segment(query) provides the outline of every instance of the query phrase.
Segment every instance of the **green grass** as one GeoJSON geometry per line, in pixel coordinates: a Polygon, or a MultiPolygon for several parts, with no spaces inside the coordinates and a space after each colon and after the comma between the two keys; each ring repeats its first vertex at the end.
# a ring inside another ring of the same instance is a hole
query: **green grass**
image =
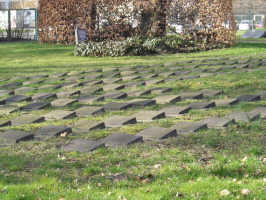
{"type": "MultiPolygon", "coordinates": [[[[161,143],[150,142],[134,145],[129,148],[103,148],[87,154],[77,153],[65,153],[56,147],[65,142],[65,138],[58,138],[44,142],[29,142],[7,147],[0,147],[0,200],[105,200],[163,200],[184,199],[188,200],[241,199],[265,200],[266,172],[265,158],[266,152],[266,122],[260,119],[250,123],[243,123],[232,125],[222,130],[203,130],[198,133],[169,139],[161,143]],[[219,193],[226,188],[230,192],[229,196],[222,197],[219,193]],[[251,192],[246,196],[240,192],[245,188],[251,192]]],[[[266,45],[262,43],[240,43],[231,48],[187,54],[178,54],[138,57],[100,58],[73,57],[73,46],[53,45],[49,44],[41,45],[34,42],[18,42],[14,43],[0,43],[0,79],[8,77],[13,78],[22,75],[71,71],[77,71],[86,69],[133,66],[144,64],[157,64],[169,62],[220,58],[224,61],[231,59],[244,60],[250,58],[260,58],[266,55],[266,45]]],[[[217,98],[232,97],[245,93],[253,93],[266,90],[266,76],[265,65],[256,71],[247,72],[243,71],[220,74],[203,78],[181,81],[170,81],[159,86],[173,88],[173,93],[185,91],[198,91],[202,89],[223,89],[225,93],[217,98]]],[[[266,106],[266,100],[262,101],[237,104],[231,107],[217,108],[200,111],[192,111],[183,117],[158,120],[150,123],[125,126],[121,128],[98,131],[70,136],[71,139],[80,137],[89,139],[102,138],[113,132],[123,132],[134,134],[149,126],[159,126],[166,127],[182,120],[200,120],[209,116],[223,116],[233,111],[249,111],[258,106],[266,106]]],[[[131,115],[137,112],[133,109],[119,112],[110,112],[94,117],[86,117],[90,120],[102,121],[113,115],[131,115]]],[[[75,120],[70,120],[47,122],[40,124],[17,127],[17,129],[31,130],[41,126],[55,124],[72,124],[75,120]]],[[[23,116],[23,113],[19,112],[6,116],[1,116],[0,119],[11,119],[18,116],[23,116]]],[[[46,114],[50,109],[33,112],[39,114],[46,114]]],[[[169,69],[162,67],[157,69],[160,73],[169,69]]],[[[190,101],[177,102],[177,105],[188,104],[190,101]]],[[[148,109],[157,110],[163,106],[159,105],[148,109]]],[[[61,80],[48,80],[52,83],[61,83],[61,80]]],[[[47,83],[29,85],[34,88],[47,83]]],[[[150,87],[139,87],[144,90],[150,87]]],[[[80,106],[78,104],[68,109],[80,106]]],[[[153,98],[154,94],[146,97],[153,98]]]]}

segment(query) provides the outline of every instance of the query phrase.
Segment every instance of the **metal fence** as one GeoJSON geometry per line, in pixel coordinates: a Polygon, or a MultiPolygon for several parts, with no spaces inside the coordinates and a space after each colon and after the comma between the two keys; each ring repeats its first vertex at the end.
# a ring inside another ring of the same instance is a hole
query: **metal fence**
{"type": "Polygon", "coordinates": [[[37,40],[38,35],[37,34],[37,9],[0,9],[0,40],[37,40]]]}

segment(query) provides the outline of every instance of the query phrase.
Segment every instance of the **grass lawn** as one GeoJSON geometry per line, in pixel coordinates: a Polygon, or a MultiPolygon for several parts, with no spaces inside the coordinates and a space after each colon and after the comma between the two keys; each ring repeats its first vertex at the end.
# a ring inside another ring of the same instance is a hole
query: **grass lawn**
{"type": "MultiPolygon", "coordinates": [[[[200,131],[196,133],[177,137],[160,142],[150,142],[132,145],[128,148],[101,148],[89,153],[62,152],[58,147],[65,142],[68,138],[56,138],[46,141],[20,143],[12,146],[0,147],[0,200],[137,200],[164,200],[183,199],[190,200],[247,199],[266,200],[266,120],[259,119],[249,123],[239,123],[231,125],[224,129],[209,129],[200,131]]],[[[64,46],[47,44],[41,45],[35,42],[15,42],[13,43],[0,43],[0,80],[8,78],[20,82],[24,81],[23,76],[33,76],[37,74],[48,74],[93,69],[142,65],[162,64],[176,61],[185,62],[196,59],[196,64],[206,63],[206,59],[219,59],[224,62],[231,60],[244,61],[250,58],[255,59],[266,58],[266,45],[262,43],[249,43],[241,42],[230,48],[187,54],[177,54],[137,57],[101,58],[73,57],[73,46],[64,46]]],[[[266,92],[266,66],[261,66],[257,69],[248,71],[242,69],[234,70],[222,69],[222,73],[195,79],[167,81],[158,86],[172,88],[172,94],[187,91],[195,92],[204,89],[212,89],[225,91],[217,98],[233,98],[241,94],[252,94],[262,91],[266,92]]],[[[198,121],[210,116],[222,117],[234,111],[248,111],[260,106],[266,106],[266,100],[251,102],[241,102],[233,106],[219,107],[206,110],[192,110],[187,114],[178,118],[162,119],[147,123],[142,123],[92,132],[88,132],[82,135],[73,134],[69,138],[100,139],[114,132],[135,134],[146,127],[155,126],[168,127],[183,120],[198,121]]],[[[46,125],[70,125],[76,120],[62,120],[15,127],[15,129],[27,131],[46,125]]],[[[102,121],[113,115],[131,116],[140,110],[130,109],[126,111],[112,111],[96,117],[87,117],[88,120],[102,121]]],[[[22,111],[8,115],[0,115],[0,121],[17,117],[23,117],[22,111]]],[[[45,84],[59,84],[61,80],[46,80],[45,83],[28,85],[35,89],[45,84]]],[[[200,69],[219,68],[218,64],[211,66],[201,65],[200,69]]],[[[168,72],[170,68],[163,67],[156,69],[159,73],[168,72]]],[[[176,105],[185,105],[195,101],[187,100],[176,103],[176,105]]],[[[51,110],[46,109],[41,111],[33,111],[39,115],[45,114],[51,110]]],[[[185,69],[196,75],[187,63],[185,69]]],[[[67,109],[73,109],[81,105],[75,104],[67,109]]],[[[160,109],[161,105],[150,108],[154,110],[160,109]]],[[[2,80],[0,86],[10,81],[2,80]]],[[[25,95],[32,95],[36,92],[30,92],[25,95]]],[[[143,90],[150,87],[139,87],[143,90]]],[[[27,104],[23,101],[19,106],[27,104]]],[[[42,92],[51,92],[49,89],[42,92]]],[[[126,100],[117,100],[118,103],[126,100]]],[[[156,96],[150,95],[148,99],[156,96]]],[[[122,91],[128,92],[128,88],[122,91]]],[[[13,127],[3,128],[7,130],[13,127]]]]}

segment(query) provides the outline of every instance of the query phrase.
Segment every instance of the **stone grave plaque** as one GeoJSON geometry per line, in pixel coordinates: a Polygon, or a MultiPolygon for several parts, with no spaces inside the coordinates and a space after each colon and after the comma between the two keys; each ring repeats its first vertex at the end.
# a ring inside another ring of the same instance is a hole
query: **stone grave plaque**
{"type": "Polygon", "coordinates": [[[105,147],[105,144],[103,142],[95,141],[91,141],[83,139],[74,139],[67,144],[62,147],[63,151],[74,152],[72,151],[84,153],[93,151],[99,148],[104,147],[105,147]]]}
{"type": "Polygon", "coordinates": [[[93,122],[86,119],[80,119],[82,120],[78,120],[75,124],[74,127],[79,131],[85,132],[90,131],[96,130],[99,129],[105,129],[106,127],[104,122],[99,122],[95,121],[93,122]]]}
{"type": "Polygon", "coordinates": [[[122,80],[125,81],[131,81],[136,80],[141,78],[143,77],[139,76],[135,75],[137,76],[126,76],[122,77],[122,80]]]}
{"type": "Polygon", "coordinates": [[[102,92],[103,90],[103,88],[101,87],[97,87],[87,86],[89,87],[85,87],[81,88],[81,94],[86,95],[92,95],[96,93],[102,92]]]}
{"type": "Polygon", "coordinates": [[[181,99],[202,99],[203,97],[203,93],[201,92],[185,92],[187,93],[182,93],[178,94],[181,96],[181,99]]]}
{"type": "Polygon", "coordinates": [[[143,81],[140,81],[136,82],[128,82],[124,84],[126,88],[132,88],[130,89],[134,88],[132,89],[136,88],[135,89],[139,87],[140,86],[144,86],[145,84],[145,82],[143,81]]]}
{"type": "Polygon", "coordinates": [[[22,83],[18,82],[14,82],[12,83],[8,83],[4,85],[0,86],[0,89],[4,89],[2,90],[9,89],[14,89],[22,85],[22,83]]]}
{"type": "Polygon", "coordinates": [[[177,132],[177,134],[184,134],[193,133],[205,128],[207,128],[207,124],[203,122],[195,122],[185,121],[181,121],[183,122],[179,122],[172,127],[170,128],[175,128],[177,132]]]}
{"type": "Polygon", "coordinates": [[[235,120],[234,119],[226,118],[227,117],[222,118],[214,117],[210,117],[212,118],[208,118],[201,121],[204,123],[206,123],[208,128],[213,128],[218,129],[225,128],[229,125],[235,123],[235,120]]]}
{"type": "Polygon", "coordinates": [[[84,29],[76,28],[75,32],[76,40],[76,44],[80,44],[80,43],[88,41],[87,40],[87,31],[84,29]]]}
{"type": "Polygon", "coordinates": [[[255,113],[259,113],[262,119],[265,120],[266,118],[266,107],[259,107],[254,109],[250,112],[255,113]]]}
{"type": "Polygon", "coordinates": [[[217,107],[218,106],[230,106],[235,104],[239,102],[238,101],[235,97],[234,99],[220,99],[214,100],[214,101],[217,107]]]}
{"type": "Polygon", "coordinates": [[[24,94],[28,92],[30,92],[34,91],[34,89],[30,87],[20,87],[22,88],[15,89],[14,92],[16,95],[21,94],[23,95],[24,94]]]}
{"type": "Polygon", "coordinates": [[[58,84],[59,85],[55,85],[47,84],[48,85],[43,85],[38,88],[40,90],[54,90],[58,89],[62,87],[62,85],[58,84]]]}
{"type": "Polygon", "coordinates": [[[154,99],[155,100],[157,104],[172,104],[177,102],[181,100],[181,97],[180,96],[172,95],[165,95],[163,96],[159,96],[154,99]]]}
{"type": "Polygon", "coordinates": [[[128,96],[133,97],[138,97],[147,95],[151,94],[151,90],[143,90],[145,91],[141,90],[135,90],[137,91],[132,91],[128,93],[128,96]]]}
{"type": "Polygon", "coordinates": [[[38,140],[45,140],[49,139],[53,137],[57,137],[63,135],[67,135],[71,133],[72,133],[72,129],[70,127],[64,126],[47,126],[37,129],[34,133],[34,138],[38,140]]]}
{"type": "Polygon", "coordinates": [[[160,111],[142,111],[138,112],[135,116],[137,120],[137,122],[150,122],[154,120],[165,118],[165,113],[160,111]]]}
{"type": "Polygon", "coordinates": [[[72,105],[72,104],[77,102],[77,101],[76,99],[62,98],[61,99],[57,99],[51,102],[51,105],[55,107],[63,107],[72,105]]]}
{"type": "Polygon", "coordinates": [[[156,104],[156,101],[152,99],[134,99],[130,101],[127,102],[131,104],[131,106],[137,108],[142,107],[151,106],[156,104]]]}
{"type": "Polygon", "coordinates": [[[137,122],[135,117],[131,117],[119,116],[114,116],[108,119],[104,122],[106,127],[111,128],[113,128],[122,127],[123,125],[136,124],[137,122]]]}
{"type": "Polygon", "coordinates": [[[196,102],[189,104],[189,107],[191,107],[191,109],[206,109],[211,108],[216,106],[215,103],[216,102],[196,102]]]}
{"type": "Polygon", "coordinates": [[[77,95],[81,94],[80,93],[80,90],[71,90],[69,91],[64,91],[56,93],[56,96],[60,98],[64,98],[71,97],[77,95]]]}
{"type": "Polygon", "coordinates": [[[237,100],[240,102],[246,102],[255,101],[259,101],[260,99],[260,95],[241,95],[237,97],[237,100]]]}
{"type": "Polygon", "coordinates": [[[126,146],[137,143],[142,142],[143,142],[143,140],[141,136],[132,135],[121,133],[117,133],[106,137],[102,140],[105,144],[106,146],[117,147],[126,146]]]}
{"type": "Polygon", "coordinates": [[[104,96],[99,96],[89,95],[85,95],[87,96],[82,96],[78,98],[79,103],[84,104],[91,104],[96,103],[102,101],[106,100],[105,99],[104,96]]]}
{"type": "Polygon", "coordinates": [[[3,115],[7,115],[12,113],[18,111],[18,108],[13,106],[0,106],[0,114],[3,115]]]}
{"type": "Polygon", "coordinates": [[[6,104],[10,103],[14,103],[26,101],[31,101],[32,99],[32,98],[27,96],[21,95],[15,95],[10,97],[6,99],[5,98],[5,103],[8,103],[6,104]]]}
{"type": "Polygon", "coordinates": [[[24,82],[23,81],[23,85],[35,85],[36,84],[37,85],[42,83],[46,80],[32,80],[24,82]]]}
{"type": "Polygon", "coordinates": [[[55,110],[53,111],[52,111],[44,115],[45,119],[48,120],[57,120],[70,119],[76,117],[76,113],[72,111],[60,110],[55,110]]]}
{"type": "Polygon", "coordinates": [[[32,97],[32,98],[34,101],[39,100],[40,101],[45,100],[43,101],[48,100],[52,100],[57,98],[56,94],[44,93],[36,93],[38,94],[34,94],[32,97]]]}
{"type": "Polygon", "coordinates": [[[9,130],[8,131],[0,133],[0,145],[6,146],[4,145],[10,145],[18,143],[24,141],[28,141],[33,139],[34,137],[35,136],[31,133],[28,133],[23,131],[9,130]]]}
{"type": "Polygon", "coordinates": [[[43,117],[32,114],[27,114],[23,115],[19,117],[12,119],[11,122],[12,126],[19,126],[23,125],[36,123],[40,123],[45,121],[45,118],[43,117]]]}
{"type": "Polygon", "coordinates": [[[0,90],[0,97],[3,97],[9,95],[13,95],[14,93],[14,91],[4,90],[0,90]]]}
{"type": "Polygon", "coordinates": [[[162,94],[167,93],[172,91],[172,88],[152,88],[151,91],[152,94],[162,94]]]}
{"type": "Polygon", "coordinates": [[[124,103],[110,102],[112,103],[108,103],[104,105],[104,109],[108,111],[124,110],[130,108],[131,106],[131,104],[129,103],[124,103]]]}
{"type": "Polygon", "coordinates": [[[157,127],[151,127],[147,128],[136,134],[139,136],[142,136],[144,140],[160,140],[165,139],[170,137],[174,137],[178,135],[177,134],[176,129],[157,127]]]}
{"type": "Polygon", "coordinates": [[[123,92],[117,92],[119,93],[115,92],[108,92],[110,93],[105,93],[104,96],[105,98],[116,99],[122,99],[127,97],[127,93],[123,92]]]}
{"type": "Polygon", "coordinates": [[[166,117],[177,117],[186,113],[188,113],[191,108],[188,106],[170,106],[165,108],[164,108],[160,110],[160,111],[165,113],[166,117]]]}
{"type": "Polygon", "coordinates": [[[75,110],[77,116],[80,117],[85,117],[91,115],[95,115],[100,114],[105,112],[103,107],[95,106],[89,106],[91,107],[87,106],[89,107],[82,107],[75,110]]]}
{"type": "Polygon", "coordinates": [[[206,90],[201,90],[201,92],[202,92],[204,97],[208,97],[211,98],[222,94],[224,92],[220,90],[214,90],[204,89],[206,90]]]}
{"type": "Polygon", "coordinates": [[[121,82],[122,80],[122,78],[105,78],[107,79],[103,79],[103,83],[107,84],[111,84],[121,82]]]}
{"type": "Polygon", "coordinates": [[[25,106],[19,108],[21,109],[19,110],[26,111],[39,110],[48,108],[52,105],[50,103],[40,102],[33,102],[35,103],[31,103],[25,106]]]}
{"type": "Polygon", "coordinates": [[[244,112],[238,111],[240,112],[234,112],[226,116],[226,118],[235,120],[237,122],[249,122],[257,119],[261,116],[260,115],[259,113],[254,113],[244,112]]]}
{"type": "Polygon", "coordinates": [[[165,82],[165,80],[161,79],[153,79],[149,80],[145,80],[145,84],[148,86],[160,84],[165,82]]]}
{"type": "Polygon", "coordinates": [[[125,87],[125,85],[115,84],[107,84],[109,85],[104,85],[103,88],[104,91],[119,90],[126,88],[125,87]]]}
{"type": "Polygon", "coordinates": [[[11,125],[11,121],[9,120],[0,120],[0,127],[12,126],[11,125]]]}
{"type": "Polygon", "coordinates": [[[120,72],[122,76],[130,76],[134,75],[138,73],[137,71],[122,71],[120,72]]]}

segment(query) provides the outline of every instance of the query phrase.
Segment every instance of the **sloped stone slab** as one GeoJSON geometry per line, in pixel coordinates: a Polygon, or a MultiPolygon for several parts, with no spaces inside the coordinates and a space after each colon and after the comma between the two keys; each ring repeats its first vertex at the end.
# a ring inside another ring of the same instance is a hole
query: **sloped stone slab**
{"type": "Polygon", "coordinates": [[[163,96],[159,96],[154,99],[155,100],[157,104],[168,104],[168,103],[172,104],[177,102],[181,100],[181,97],[180,96],[172,95],[165,95],[163,96]]]}
{"type": "Polygon", "coordinates": [[[59,110],[56,110],[52,111],[48,113],[45,115],[44,116],[46,120],[57,120],[70,119],[76,117],[76,113],[72,111],[59,110]]]}
{"type": "Polygon", "coordinates": [[[119,93],[115,92],[110,92],[112,93],[107,93],[103,96],[106,98],[115,99],[122,99],[127,97],[127,93],[123,92],[117,92],[119,93]]]}
{"type": "Polygon", "coordinates": [[[14,91],[4,90],[0,90],[0,97],[6,96],[9,95],[13,95],[14,93],[14,91]]]}
{"type": "Polygon", "coordinates": [[[131,117],[119,116],[114,116],[109,119],[108,119],[104,122],[106,127],[113,128],[122,127],[123,125],[136,124],[137,122],[135,117],[131,117]]]}
{"type": "Polygon", "coordinates": [[[144,140],[160,140],[165,139],[170,137],[174,137],[178,135],[177,134],[176,129],[167,128],[157,127],[151,127],[147,128],[136,134],[139,136],[142,136],[144,140]]]}
{"type": "Polygon", "coordinates": [[[45,121],[45,118],[43,117],[31,114],[26,114],[11,120],[12,126],[19,126],[23,125],[36,123],[40,123],[45,121]]]}
{"type": "Polygon", "coordinates": [[[122,78],[105,78],[107,79],[103,79],[103,83],[107,84],[111,84],[121,82],[122,80],[122,78]]]}
{"type": "Polygon", "coordinates": [[[152,88],[151,91],[152,94],[162,94],[167,93],[172,91],[172,88],[152,88]]]}
{"type": "Polygon", "coordinates": [[[95,86],[97,85],[105,83],[102,81],[104,80],[96,80],[92,81],[90,80],[86,80],[83,82],[84,86],[96,87],[95,86]]]}
{"type": "Polygon", "coordinates": [[[55,107],[63,107],[71,105],[74,103],[78,102],[77,101],[76,99],[62,98],[61,99],[57,99],[51,102],[51,105],[55,107]]]}
{"type": "Polygon", "coordinates": [[[8,131],[0,133],[0,145],[10,145],[18,143],[24,141],[28,141],[33,139],[34,137],[35,136],[31,133],[29,133],[22,131],[8,130],[8,131]]]}
{"type": "Polygon", "coordinates": [[[85,117],[91,115],[95,115],[100,114],[105,112],[103,107],[95,106],[90,106],[86,107],[82,107],[75,110],[77,116],[80,117],[85,117]]]}
{"type": "Polygon", "coordinates": [[[127,146],[133,144],[143,142],[143,138],[140,136],[132,135],[121,133],[115,133],[117,134],[113,134],[109,136],[108,136],[101,141],[104,142],[106,146],[115,147],[127,146]]]}
{"type": "Polygon", "coordinates": [[[22,88],[15,89],[14,92],[16,95],[21,94],[25,94],[25,93],[34,91],[34,89],[30,87],[20,87],[22,88]]]}
{"type": "Polygon", "coordinates": [[[242,96],[238,96],[237,99],[238,101],[243,102],[258,101],[260,100],[260,95],[240,95],[242,96]]]}
{"type": "Polygon", "coordinates": [[[22,85],[22,83],[18,82],[14,82],[12,83],[8,83],[4,85],[0,86],[0,89],[13,89],[18,87],[22,85]]]}
{"type": "Polygon", "coordinates": [[[252,113],[256,113],[260,114],[260,116],[264,121],[266,118],[266,107],[260,107],[256,108],[251,111],[252,113]]]}
{"type": "Polygon", "coordinates": [[[160,111],[165,113],[166,117],[177,117],[186,113],[188,113],[191,108],[188,106],[171,106],[167,107],[163,109],[160,110],[160,111]]]}
{"type": "Polygon", "coordinates": [[[239,102],[238,101],[235,97],[234,99],[220,99],[214,100],[214,101],[217,107],[218,106],[230,106],[235,104],[239,102]]]}
{"type": "Polygon", "coordinates": [[[90,152],[102,147],[105,147],[105,144],[103,142],[95,141],[91,141],[83,139],[76,139],[69,142],[69,143],[63,146],[63,151],[74,152],[79,152],[83,153],[90,152]]]}
{"type": "Polygon", "coordinates": [[[124,110],[130,108],[132,105],[129,103],[124,103],[110,102],[112,103],[105,104],[104,107],[105,110],[111,111],[114,110],[112,111],[119,110],[124,110]]]}
{"type": "Polygon", "coordinates": [[[262,30],[257,30],[253,31],[252,30],[245,32],[242,36],[242,38],[261,38],[266,37],[266,31],[262,30]]]}
{"type": "Polygon", "coordinates": [[[188,92],[184,93],[177,94],[182,97],[180,98],[182,99],[202,99],[203,97],[203,93],[201,92],[188,92]]]}
{"type": "Polygon", "coordinates": [[[85,96],[83,96],[79,97],[78,101],[80,102],[78,103],[85,104],[92,104],[98,102],[103,101],[105,100],[104,96],[103,96],[87,95],[85,96]]]}
{"type": "Polygon", "coordinates": [[[84,132],[91,131],[99,129],[103,129],[106,128],[105,123],[103,122],[99,122],[95,121],[93,122],[86,119],[80,119],[82,120],[78,120],[75,124],[74,127],[79,131],[84,132]]]}
{"type": "Polygon", "coordinates": [[[189,107],[191,107],[191,109],[206,109],[211,108],[216,106],[215,103],[216,102],[196,102],[189,104],[189,107]]]}
{"type": "Polygon", "coordinates": [[[172,127],[170,128],[175,128],[177,132],[177,134],[184,134],[193,133],[203,129],[207,128],[207,124],[202,122],[192,122],[182,121],[184,122],[179,122],[172,127]]]}
{"type": "Polygon", "coordinates": [[[202,92],[204,97],[208,97],[211,98],[222,94],[224,92],[220,90],[214,90],[204,89],[206,90],[201,90],[201,92],[202,92]]]}
{"type": "Polygon", "coordinates": [[[122,80],[125,81],[131,81],[136,80],[142,78],[141,76],[126,76],[122,77],[122,80]]]}
{"type": "Polygon", "coordinates": [[[160,111],[142,111],[138,112],[135,116],[137,120],[137,122],[150,122],[154,120],[165,118],[165,113],[160,111]]]}
{"type": "Polygon", "coordinates": [[[151,106],[156,104],[156,101],[152,99],[134,99],[130,101],[127,102],[131,104],[131,107],[136,107],[134,108],[142,107],[151,106]]]}
{"type": "Polygon", "coordinates": [[[104,85],[103,88],[104,91],[119,90],[126,88],[125,87],[125,85],[115,84],[107,84],[109,85],[104,85]]]}
{"type": "Polygon", "coordinates": [[[120,72],[122,76],[128,76],[135,75],[139,72],[135,71],[123,71],[121,72],[120,72]]]}
{"type": "Polygon", "coordinates": [[[5,98],[5,103],[8,103],[6,104],[10,103],[14,103],[26,101],[31,101],[32,99],[32,98],[27,96],[21,95],[15,95],[10,97],[6,99],[5,98]]]}
{"type": "Polygon", "coordinates": [[[18,111],[18,108],[13,106],[0,106],[0,114],[3,115],[7,115],[12,113],[18,111]]]}
{"type": "Polygon", "coordinates": [[[57,137],[63,134],[66,135],[72,133],[72,129],[70,127],[64,126],[48,126],[37,129],[34,133],[34,138],[38,140],[45,140],[49,139],[53,137],[57,137]]]}
{"type": "Polygon", "coordinates": [[[20,110],[24,111],[28,111],[37,110],[45,109],[51,106],[51,105],[50,103],[40,102],[33,102],[35,103],[31,103],[27,105],[20,108],[20,110]]]}
{"type": "Polygon", "coordinates": [[[46,93],[36,93],[38,94],[34,94],[32,97],[33,100],[38,100],[42,101],[43,99],[43,101],[56,99],[57,98],[56,94],[46,93]]]}
{"type": "Polygon", "coordinates": [[[11,125],[11,121],[9,120],[0,120],[0,127],[12,126],[11,125]]]}
{"type": "Polygon", "coordinates": [[[146,80],[145,83],[147,86],[155,85],[160,84],[165,82],[165,80],[161,79],[153,79],[151,80],[146,80]]]}
{"type": "Polygon", "coordinates": [[[204,120],[201,121],[204,123],[206,123],[208,128],[213,128],[218,129],[225,128],[229,125],[235,123],[235,120],[234,119],[226,118],[227,117],[223,118],[213,117],[212,118],[208,118],[204,120]]]}
{"type": "Polygon", "coordinates": [[[56,96],[60,98],[71,97],[72,96],[79,95],[81,93],[80,90],[72,90],[68,91],[64,91],[56,93],[56,96]]]}
{"type": "Polygon", "coordinates": [[[42,80],[32,80],[24,82],[23,81],[23,85],[29,85],[40,84],[44,82],[46,80],[40,79],[42,80]]]}
{"type": "Polygon", "coordinates": [[[260,114],[258,113],[240,112],[234,112],[226,116],[228,119],[232,119],[236,121],[237,122],[248,122],[258,119],[260,116],[260,114]]]}
{"type": "Polygon", "coordinates": [[[151,90],[143,90],[145,91],[141,90],[135,90],[137,91],[132,91],[128,93],[128,96],[133,97],[138,97],[147,95],[151,94],[151,90]]]}

